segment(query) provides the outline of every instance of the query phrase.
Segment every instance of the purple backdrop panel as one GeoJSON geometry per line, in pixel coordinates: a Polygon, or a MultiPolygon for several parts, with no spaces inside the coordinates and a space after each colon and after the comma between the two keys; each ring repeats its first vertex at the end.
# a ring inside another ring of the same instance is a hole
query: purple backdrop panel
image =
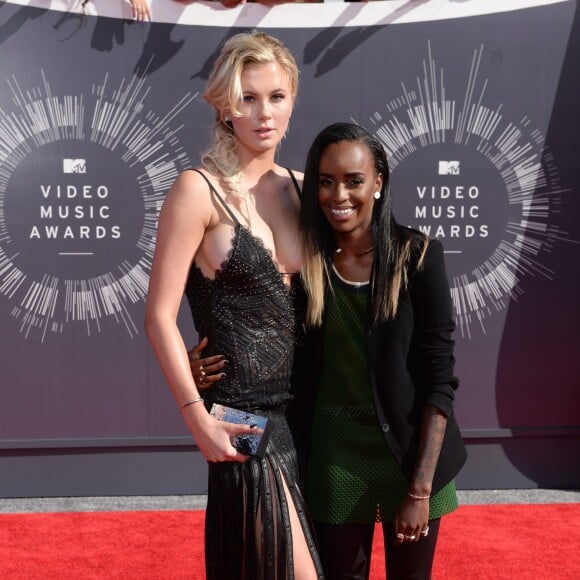
{"type": "MultiPolygon", "coordinates": [[[[464,3],[444,3],[444,10],[432,18],[402,2],[367,5],[285,6],[270,10],[255,5],[230,14],[204,5],[183,8],[169,2],[159,21],[142,25],[122,18],[124,8],[105,1],[109,13],[81,15],[7,3],[0,5],[0,346],[2,354],[1,446],[104,445],[108,442],[189,441],[144,336],[142,322],[158,212],[171,182],[182,169],[198,164],[213,116],[200,96],[218,46],[229,34],[258,26],[278,36],[294,51],[301,69],[301,88],[289,135],[281,147],[280,162],[301,169],[310,141],[325,124],[340,120],[356,120],[381,139],[390,156],[397,219],[443,240],[457,323],[458,418],[467,437],[579,432],[577,350],[580,337],[577,261],[580,236],[578,185],[579,136],[574,125],[579,94],[580,36],[576,2],[545,2],[515,10],[469,14],[464,3]],[[190,20],[204,14],[208,25],[190,20]],[[219,24],[206,19],[213,9],[219,24]],[[309,27],[292,25],[301,18],[309,27]]],[[[189,344],[196,338],[188,313],[184,309],[180,322],[189,344]]]]}

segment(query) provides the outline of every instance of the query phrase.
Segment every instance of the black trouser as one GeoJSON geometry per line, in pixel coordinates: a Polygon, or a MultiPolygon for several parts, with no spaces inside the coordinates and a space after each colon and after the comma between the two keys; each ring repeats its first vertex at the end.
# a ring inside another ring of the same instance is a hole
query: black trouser
{"type": "MultiPolygon", "coordinates": [[[[314,522],[317,536],[319,552],[325,575],[325,580],[367,580],[369,576],[372,545],[375,524],[326,524],[314,522]]],[[[404,542],[396,546],[395,532],[393,523],[383,523],[384,542],[386,554],[386,572],[388,580],[430,580],[431,572],[439,528],[440,519],[429,520],[429,534],[416,542],[404,542]]]]}

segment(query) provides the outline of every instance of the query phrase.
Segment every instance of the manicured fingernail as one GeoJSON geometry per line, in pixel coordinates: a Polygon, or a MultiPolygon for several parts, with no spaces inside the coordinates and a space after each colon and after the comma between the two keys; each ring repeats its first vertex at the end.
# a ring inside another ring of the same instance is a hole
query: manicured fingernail
{"type": "Polygon", "coordinates": [[[226,376],[226,374],[224,373],[222,373],[219,375],[221,379],[225,378],[226,376]]]}

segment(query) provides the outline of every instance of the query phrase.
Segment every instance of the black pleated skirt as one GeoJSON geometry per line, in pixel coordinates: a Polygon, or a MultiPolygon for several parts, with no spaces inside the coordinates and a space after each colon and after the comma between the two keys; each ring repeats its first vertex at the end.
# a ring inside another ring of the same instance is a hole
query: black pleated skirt
{"type": "Polygon", "coordinates": [[[257,411],[268,416],[274,423],[274,430],[264,458],[250,457],[245,463],[223,462],[209,464],[208,501],[206,513],[205,536],[206,580],[294,580],[291,528],[287,498],[283,485],[285,481],[302,527],[319,579],[323,578],[322,568],[317,553],[312,529],[300,488],[296,453],[291,435],[283,412],[257,411]]]}

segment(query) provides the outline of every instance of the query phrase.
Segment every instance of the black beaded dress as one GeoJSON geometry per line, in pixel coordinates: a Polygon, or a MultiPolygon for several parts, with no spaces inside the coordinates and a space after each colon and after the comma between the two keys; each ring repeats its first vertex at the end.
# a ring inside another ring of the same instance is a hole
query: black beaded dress
{"type": "Polygon", "coordinates": [[[208,279],[194,263],[191,267],[186,287],[186,293],[198,335],[209,339],[204,355],[223,354],[229,362],[224,378],[202,393],[208,409],[215,402],[268,416],[274,422],[274,430],[264,458],[251,457],[245,462],[209,463],[208,498],[205,532],[206,580],[288,580],[294,579],[291,530],[287,498],[282,485],[285,481],[299,518],[320,579],[322,574],[302,494],[300,490],[296,453],[286,417],[286,407],[291,398],[290,383],[297,318],[293,288],[287,287],[264,244],[241,224],[202,172],[212,193],[234,222],[234,234],[229,255],[213,279],[208,279]]]}

